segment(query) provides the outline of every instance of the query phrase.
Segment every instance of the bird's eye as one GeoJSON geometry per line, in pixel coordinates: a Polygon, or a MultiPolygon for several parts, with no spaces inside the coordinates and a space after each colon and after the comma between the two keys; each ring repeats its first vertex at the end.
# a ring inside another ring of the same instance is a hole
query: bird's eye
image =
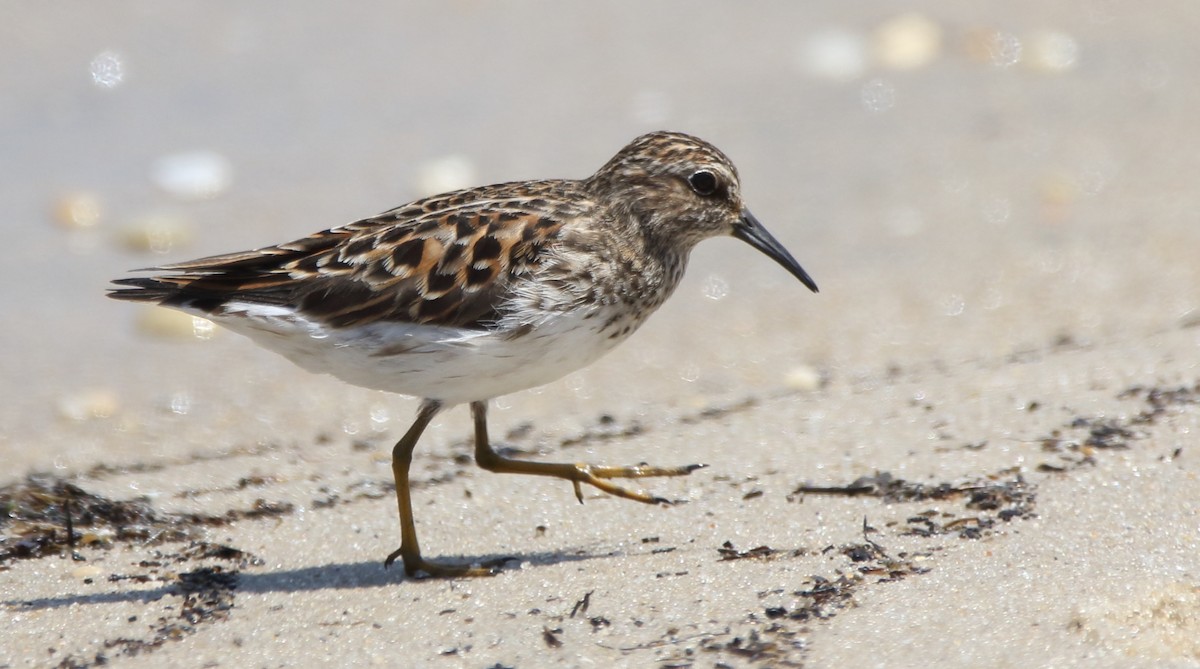
{"type": "Polygon", "coordinates": [[[699,170],[694,173],[688,178],[688,182],[692,189],[698,194],[702,196],[712,196],[718,189],[718,179],[711,171],[705,170],[699,170]]]}

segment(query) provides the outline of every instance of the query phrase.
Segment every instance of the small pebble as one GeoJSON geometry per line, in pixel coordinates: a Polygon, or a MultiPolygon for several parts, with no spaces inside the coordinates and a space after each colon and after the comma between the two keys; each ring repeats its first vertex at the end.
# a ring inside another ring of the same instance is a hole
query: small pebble
{"type": "Polygon", "coordinates": [[[150,177],[153,183],[161,189],[179,199],[188,201],[214,198],[228,189],[232,182],[232,166],[228,159],[215,151],[207,150],[197,150],[167,155],[155,161],[150,170],[150,177]]]}
{"type": "Polygon", "coordinates": [[[875,30],[873,38],[873,51],[877,62],[884,67],[896,70],[911,70],[926,67],[940,56],[942,44],[942,31],[941,26],[929,18],[917,13],[907,13],[886,21],[875,30]]]}
{"type": "Polygon", "coordinates": [[[76,391],[60,398],[58,402],[58,410],[61,416],[70,420],[79,421],[107,418],[116,414],[120,408],[119,399],[115,391],[105,388],[91,388],[76,391]]]}
{"type": "Polygon", "coordinates": [[[475,183],[475,168],[470,159],[465,156],[455,154],[436,159],[421,165],[417,171],[415,189],[423,195],[432,195],[466,188],[475,183]]]}
{"type": "Polygon", "coordinates": [[[822,384],[822,378],[820,372],[811,366],[805,365],[801,365],[788,371],[784,380],[786,385],[790,388],[803,391],[813,391],[819,389],[822,384]]]}
{"type": "Polygon", "coordinates": [[[1012,34],[986,28],[975,28],[967,31],[964,41],[966,55],[972,60],[985,64],[990,64],[999,68],[1005,68],[1019,63],[1023,56],[1023,45],[1020,39],[1012,34]]]}
{"type": "Polygon", "coordinates": [[[1048,174],[1040,178],[1037,185],[1042,202],[1047,205],[1054,206],[1064,206],[1073,204],[1079,199],[1081,192],[1079,181],[1070,174],[1061,171],[1048,174]]]}
{"type": "Polygon", "coordinates": [[[75,229],[90,228],[95,227],[101,220],[101,206],[99,198],[94,193],[84,192],[74,192],[61,196],[55,203],[54,212],[57,222],[64,227],[75,229]]]}
{"type": "Polygon", "coordinates": [[[817,78],[835,81],[850,81],[862,76],[866,70],[868,58],[866,40],[859,34],[846,30],[830,28],[811,35],[800,44],[796,57],[796,65],[805,73],[817,78]]]}
{"type": "Polygon", "coordinates": [[[1070,34],[1054,31],[1043,31],[1033,34],[1027,41],[1027,52],[1023,63],[1031,69],[1048,74],[1061,74],[1074,69],[1077,65],[1079,50],[1078,42],[1070,34]]]}
{"type": "Polygon", "coordinates": [[[214,336],[216,329],[211,321],[179,311],[162,307],[152,307],[143,310],[137,321],[137,327],[140,332],[154,337],[174,339],[210,339],[214,336]]]}
{"type": "Polygon", "coordinates": [[[77,538],[77,542],[79,545],[86,546],[105,542],[106,540],[111,539],[113,532],[109,531],[105,532],[105,538],[95,532],[87,531],[89,532],[84,532],[77,538]]]}
{"type": "Polygon", "coordinates": [[[82,580],[96,577],[102,574],[104,570],[100,567],[93,565],[84,565],[71,570],[71,576],[73,577],[82,580]]]}
{"type": "Polygon", "coordinates": [[[120,237],[125,247],[133,251],[165,254],[190,243],[193,237],[192,228],[187,220],[174,215],[164,214],[154,214],[141,217],[121,230],[120,237]]]}

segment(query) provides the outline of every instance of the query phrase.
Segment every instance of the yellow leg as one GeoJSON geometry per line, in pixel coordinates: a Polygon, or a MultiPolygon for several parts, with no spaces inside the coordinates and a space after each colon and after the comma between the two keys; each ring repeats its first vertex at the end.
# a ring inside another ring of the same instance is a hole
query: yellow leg
{"type": "Polygon", "coordinates": [[[583,502],[581,483],[586,483],[612,495],[650,504],[670,504],[669,500],[640,491],[633,491],[616,485],[607,480],[614,478],[639,478],[687,475],[705,466],[698,464],[675,467],[658,467],[645,465],[627,466],[600,466],[583,463],[548,463],[509,459],[501,456],[492,449],[488,436],[486,421],[487,405],[486,401],[471,402],[475,434],[475,458],[478,465],[487,470],[498,473],[513,473],[557,477],[571,481],[578,501],[583,502]]]}
{"type": "Polygon", "coordinates": [[[434,577],[487,576],[496,574],[495,567],[504,560],[479,566],[435,563],[421,557],[416,531],[410,494],[409,473],[413,451],[423,431],[431,420],[442,408],[441,402],[426,400],[421,405],[415,422],[394,447],[392,463],[401,528],[402,539],[400,548],[390,554],[385,561],[385,568],[390,566],[398,557],[402,559],[406,575],[414,576],[422,572],[434,577]]]}

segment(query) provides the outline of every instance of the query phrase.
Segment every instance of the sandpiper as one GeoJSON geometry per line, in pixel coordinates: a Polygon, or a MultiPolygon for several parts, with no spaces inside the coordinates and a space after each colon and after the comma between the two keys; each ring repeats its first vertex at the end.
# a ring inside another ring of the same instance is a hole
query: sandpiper
{"type": "Polygon", "coordinates": [[[606,466],[514,460],[493,451],[487,432],[486,409],[491,398],[551,382],[598,359],[630,335],[670,296],[682,278],[691,249],[705,238],[730,234],[775,260],[815,293],[818,287],[799,264],[744,206],[737,171],[725,154],[701,139],[677,132],[655,132],[638,137],[588,178],[512,182],[462,190],[418,200],[375,216],[283,244],[139,270],[159,273],[148,277],[119,279],[109,295],[117,299],[153,303],[209,318],[314,372],[330,374],[355,385],[421,398],[416,421],[394,447],[392,463],[401,528],[401,545],[384,562],[388,566],[399,556],[408,575],[473,576],[493,574],[501,561],[478,565],[438,563],[421,556],[412,510],[408,475],[413,451],[424,429],[440,410],[468,402],[474,421],[476,463],[488,471],[557,477],[571,481],[580,502],[584,483],[610,494],[650,504],[667,503],[663,498],[615,485],[610,479],[687,475],[701,466],[606,466]]]}

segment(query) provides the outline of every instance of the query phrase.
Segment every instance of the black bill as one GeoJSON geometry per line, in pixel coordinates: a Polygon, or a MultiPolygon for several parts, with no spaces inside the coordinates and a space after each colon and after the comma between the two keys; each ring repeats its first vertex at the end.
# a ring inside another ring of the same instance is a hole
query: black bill
{"type": "Polygon", "coordinates": [[[733,236],[745,242],[774,260],[786,269],[812,291],[818,293],[818,288],[814,281],[791,255],[761,224],[748,209],[743,209],[741,220],[734,227],[733,236]]]}

